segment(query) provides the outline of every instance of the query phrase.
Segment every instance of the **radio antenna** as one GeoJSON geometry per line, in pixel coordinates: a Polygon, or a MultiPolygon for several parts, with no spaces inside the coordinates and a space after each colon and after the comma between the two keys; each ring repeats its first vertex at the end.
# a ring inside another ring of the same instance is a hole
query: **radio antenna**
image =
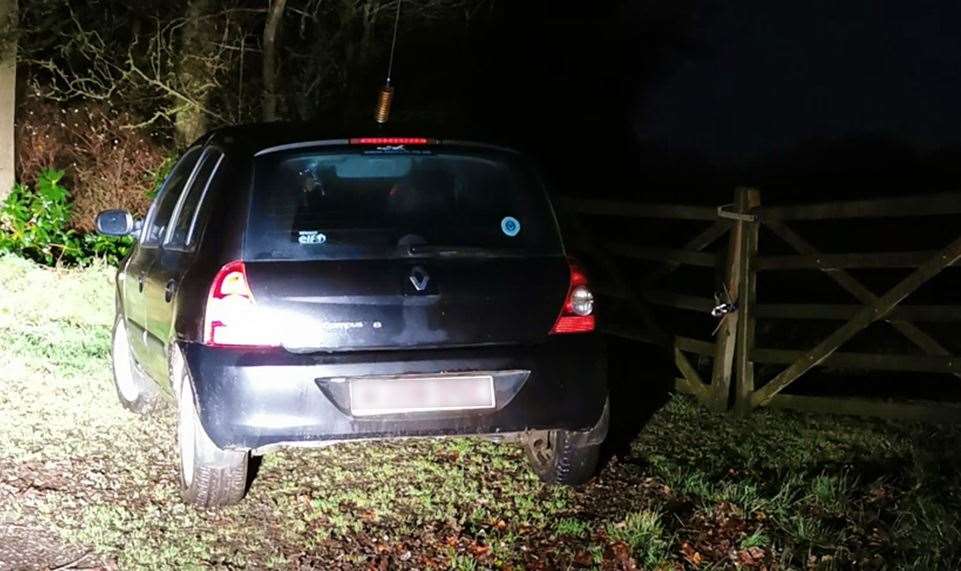
{"type": "Polygon", "coordinates": [[[392,76],[395,57],[401,11],[403,0],[397,0],[397,7],[391,45],[387,72],[385,84],[380,92],[378,103],[375,112],[375,118],[376,122],[382,125],[388,123],[394,91],[392,83],[392,76]]]}

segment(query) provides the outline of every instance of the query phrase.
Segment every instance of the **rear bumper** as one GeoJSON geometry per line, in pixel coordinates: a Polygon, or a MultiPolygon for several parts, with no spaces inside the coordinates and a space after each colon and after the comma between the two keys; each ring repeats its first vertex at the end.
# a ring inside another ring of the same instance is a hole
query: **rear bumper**
{"type": "Polygon", "coordinates": [[[305,445],[348,440],[427,436],[512,434],[526,431],[559,428],[580,431],[596,429],[607,403],[606,360],[601,338],[593,334],[554,338],[538,346],[296,355],[281,349],[251,350],[207,347],[193,343],[180,344],[194,388],[201,421],[210,438],[221,448],[253,449],[282,445],[305,445]],[[425,374],[470,371],[531,371],[520,380],[514,375],[504,375],[503,382],[495,380],[498,391],[498,408],[481,411],[414,413],[377,417],[355,417],[317,379],[379,375],[425,374]]]}

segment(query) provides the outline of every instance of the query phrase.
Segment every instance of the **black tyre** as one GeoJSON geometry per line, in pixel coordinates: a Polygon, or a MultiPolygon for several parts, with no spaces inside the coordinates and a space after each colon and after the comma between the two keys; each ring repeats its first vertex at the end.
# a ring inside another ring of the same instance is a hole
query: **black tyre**
{"type": "Polygon", "coordinates": [[[579,434],[564,430],[550,430],[532,434],[525,444],[525,451],[532,468],[542,481],[549,484],[576,486],[588,482],[594,475],[598,465],[600,452],[600,444],[583,444],[579,434]]]}
{"type": "Polygon", "coordinates": [[[200,421],[197,411],[193,387],[184,367],[172,359],[171,370],[172,379],[178,387],[178,444],[180,455],[180,472],[183,497],[188,502],[203,507],[215,507],[231,505],[241,501],[247,490],[249,451],[222,450],[209,438],[200,421]]]}
{"type": "Polygon", "coordinates": [[[130,350],[125,321],[122,316],[118,316],[114,326],[112,338],[112,349],[111,353],[113,374],[118,397],[122,405],[127,409],[138,414],[145,414],[155,410],[163,405],[163,397],[158,386],[139,369],[130,350]]]}

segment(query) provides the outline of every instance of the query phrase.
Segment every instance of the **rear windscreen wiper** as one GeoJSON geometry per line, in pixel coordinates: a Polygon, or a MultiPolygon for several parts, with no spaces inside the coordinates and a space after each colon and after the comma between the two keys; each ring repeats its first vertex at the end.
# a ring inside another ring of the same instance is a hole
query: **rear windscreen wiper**
{"type": "Polygon", "coordinates": [[[412,245],[407,248],[407,253],[412,256],[431,255],[442,257],[514,257],[523,255],[522,251],[515,249],[503,249],[483,247],[468,246],[436,245],[421,244],[419,245],[412,245]]]}

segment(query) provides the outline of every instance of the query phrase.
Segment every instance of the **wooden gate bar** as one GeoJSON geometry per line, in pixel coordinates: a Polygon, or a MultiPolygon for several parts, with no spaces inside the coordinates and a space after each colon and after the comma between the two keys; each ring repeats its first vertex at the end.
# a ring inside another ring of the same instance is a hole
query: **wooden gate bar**
{"type": "MultiPolygon", "coordinates": [[[[822,365],[850,369],[873,369],[889,371],[900,371],[961,374],[961,358],[943,356],[854,353],[835,352],[824,360],[822,365]]],[[[775,349],[756,348],[751,352],[752,360],[758,363],[781,364],[789,365],[804,355],[804,351],[775,349]]]]}
{"type": "Polygon", "coordinates": [[[617,256],[650,261],[675,263],[706,267],[714,267],[716,263],[716,257],[713,253],[696,252],[683,249],[676,249],[638,246],[624,243],[607,243],[607,250],[617,256]]]}
{"type": "Polygon", "coordinates": [[[561,202],[571,210],[581,214],[603,216],[638,218],[663,218],[681,220],[705,220],[714,221],[718,219],[716,209],[708,207],[666,204],[652,204],[595,199],[580,199],[572,197],[562,197],[561,202]]]}
{"type": "Polygon", "coordinates": [[[701,401],[705,403],[709,402],[711,398],[709,388],[703,381],[700,376],[680,348],[675,347],[674,350],[675,363],[687,385],[687,390],[696,396],[701,401]]]}
{"type": "MultiPolygon", "coordinates": [[[[708,342],[685,337],[676,336],[673,341],[668,343],[671,347],[675,364],[683,377],[676,380],[679,390],[697,397],[702,402],[708,402],[710,396],[708,387],[703,381],[695,368],[684,353],[686,351],[701,355],[708,356],[713,355],[714,345],[708,342]]],[[[605,333],[616,336],[646,343],[660,344],[658,340],[632,329],[625,329],[614,326],[605,328],[605,333]]]]}
{"type": "MultiPolygon", "coordinates": [[[[681,249],[698,252],[702,251],[728,232],[732,225],[728,220],[719,220],[684,245],[681,249]]],[[[649,273],[642,281],[642,289],[646,289],[656,282],[670,274],[679,268],[682,264],[674,262],[666,262],[665,264],[649,273]]]]}
{"type": "Polygon", "coordinates": [[[624,293],[625,299],[629,304],[639,315],[644,323],[648,336],[654,338],[659,345],[670,336],[657,323],[648,308],[638,297],[634,289],[629,287],[621,274],[621,270],[612,256],[602,248],[597,247],[588,231],[583,226],[579,218],[571,216],[570,222],[574,230],[580,237],[581,244],[587,251],[591,252],[613,281],[615,290],[624,293]]]}
{"type": "Polygon", "coordinates": [[[663,290],[649,290],[642,292],[643,297],[649,302],[656,305],[699,312],[707,314],[717,305],[713,299],[676,293],[663,290]]]}
{"type": "Polygon", "coordinates": [[[712,356],[714,352],[714,345],[712,342],[681,336],[674,336],[674,343],[676,347],[684,351],[704,356],[712,356]]]}
{"type": "MultiPolygon", "coordinates": [[[[913,324],[906,321],[890,320],[889,318],[888,323],[909,340],[927,353],[933,355],[950,355],[951,353],[932,337],[913,324]]],[[[839,270],[827,272],[825,274],[864,304],[876,304],[879,299],[873,292],[865,287],[856,279],[847,272],[839,270]]],[[[765,223],[769,229],[802,254],[818,254],[817,250],[801,236],[782,223],[774,221],[770,221],[765,223]]]]}
{"type": "Polygon", "coordinates": [[[881,319],[909,295],[946,268],[961,259],[961,238],[958,238],[889,291],[876,302],[865,307],[853,318],[796,361],[766,385],[751,395],[751,406],[764,406],[777,394],[792,383],[800,376],[822,362],[843,344],[874,321],[881,319]]]}
{"type": "Polygon", "coordinates": [[[757,258],[755,267],[758,271],[802,269],[819,269],[827,271],[838,269],[863,268],[916,268],[936,253],[935,251],[914,251],[907,252],[862,253],[850,254],[831,254],[771,256],[762,256],[757,258]]]}
{"type": "Polygon", "coordinates": [[[774,207],[765,207],[761,217],[763,223],[774,220],[817,220],[851,218],[871,218],[923,216],[956,214],[961,213],[961,193],[942,193],[931,195],[889,199],[866,200],[774,207]]]}
{"type": "MultiPolygon", "coordinates": [[[[864,306],[851,304],[817,304],[773,303],[757,305],[755,309],[757,318],[812,320],[849,320],[864,306]]],[[[935,305],[911,305],[895,307],[889,315],[888,319],[898,321],[944,322],[961,321],[961,306],[935,305]]],[[[653,303],[693,309],[701,307],[710,302],[710,300],[688,296],[669,295],[663,292],[649,292],[644,296],[653,303]]]]}

